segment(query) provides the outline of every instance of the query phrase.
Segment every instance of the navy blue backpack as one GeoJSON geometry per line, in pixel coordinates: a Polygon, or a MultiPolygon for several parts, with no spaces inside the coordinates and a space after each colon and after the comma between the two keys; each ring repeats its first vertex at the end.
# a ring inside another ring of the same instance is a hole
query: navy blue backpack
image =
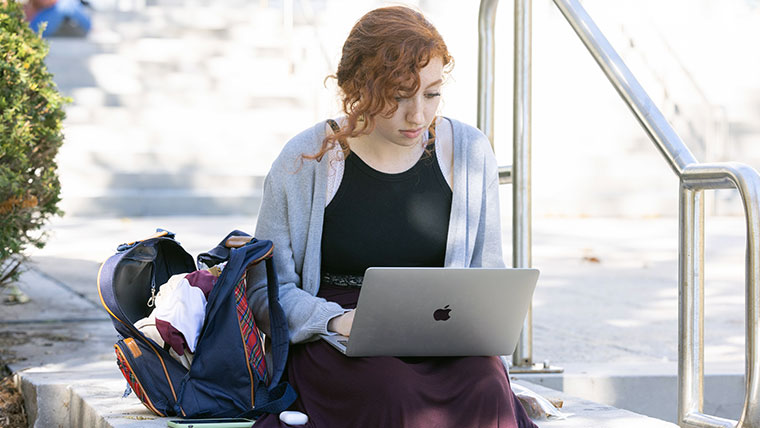
{"type": "Polygon", "coordinates": [[[131,388],[146,407],[157,415],[196,418],[238,417],[255,418],[265,413],[278,413],[288,408],[296,398],[294,390],[285,382],[281,382],[288,351],[288,331],[284,313],[278,299],[278,284],[272,257],[273,245],[271,241],[258,240],[240,231],[232,231],[216,248],[198,256],[198,262],[210,266],[226,261],[227,263],[208,296],[204,321],[189,370],[170,356],[169,352],[135,328],[134,323],[150,314],[153,308],[149,304],[159,287],[173,275],[195,271],[196,266],[192,258],[174,238],[172,233],[159,229],[155,235],[147,239],[120,245],[116,253],[101,265],[97,281],[101,302],[110,315],[120,338],[115,345],[118,366],[131,388]],[[266,268],[271,336],[266,351],[271,358],[265,358],[263,336],[257,327],[245,296],[248,269],[263,262],[266,268]],[[242,245],[236,249],[230,245],[242,245]]]}

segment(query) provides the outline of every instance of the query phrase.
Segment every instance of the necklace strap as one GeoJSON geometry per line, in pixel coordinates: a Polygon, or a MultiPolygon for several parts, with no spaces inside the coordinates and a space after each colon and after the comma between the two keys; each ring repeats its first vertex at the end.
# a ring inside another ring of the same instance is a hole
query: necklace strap
{"type": "Polygon", "coordinates": [[[321,283],[324,284],[335,286],[351,288],[360,288],[363,282],[363,275],[338,274],[334,274],[327,272],[323,272],[321,276],[321,283]]]}

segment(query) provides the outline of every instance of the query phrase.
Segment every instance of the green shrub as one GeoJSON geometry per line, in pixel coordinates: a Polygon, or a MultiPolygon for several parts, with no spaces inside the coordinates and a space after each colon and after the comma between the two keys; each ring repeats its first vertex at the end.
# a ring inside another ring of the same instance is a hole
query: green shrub
{"type": "Polygon", "coordinates": [[[68,100],[60,95],[43,61],[48,51],[48,47],[39,35],[35,34],[24,20],[21,5],[14,0],[0,0],[0,287],[16,280],[19,274],[18,266],[24,260],[24,251],[31,246],[43,248],[46,237],[41,228],[54,215],[63,214],[58,207],[60,188],[55,157],[63,140],[61,125],[65,115],[62,107],[68,100]]]}

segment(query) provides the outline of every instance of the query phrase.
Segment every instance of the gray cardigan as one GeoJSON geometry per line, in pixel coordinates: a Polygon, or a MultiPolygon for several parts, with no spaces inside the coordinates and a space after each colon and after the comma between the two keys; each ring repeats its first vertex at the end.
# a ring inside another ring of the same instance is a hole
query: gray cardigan
{"type": "MultiPolygon", "coordinates": [[[[279,298],[287,317],[291,343],[297,343],[310,341],[327,332],[327,323],[331,318],[345,312],[338,304],[316,297],[320,285],[321,241],[329,159],[325,155],[321,161],[302,160],[301,155],[317,153],[325,134],[325,122],[321,122],[302,132],[289,141],[273,164],[264,182],[263,197],[255,233],[256,238],[271,240],[274,244],[274,260],[280,286],[279,298]]],[[[444,266],[451,267],[503,267],[497,164],[488,140],[479,130],[450,118],[453,129],[453,195],[444,266]]],[[[249,303],[253,309],[258,327],[269,333],[269,323],[265,272],[262,264],[255,268],[247,293],[249,303]]]]}

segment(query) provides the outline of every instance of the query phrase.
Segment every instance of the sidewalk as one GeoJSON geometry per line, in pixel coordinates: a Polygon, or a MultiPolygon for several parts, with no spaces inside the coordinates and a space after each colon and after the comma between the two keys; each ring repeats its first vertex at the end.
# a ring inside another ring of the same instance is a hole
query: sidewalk
{"type": "MultiPolygon", "coordinates": [[[[566,369],[563,375],[523,375],[519,379],[563,390],[566,394],[528,386],[565,400],[565,411],[576,414],[567,420],[540,423],[541,427],[609,426],[673,426],[622,410],[571,397],[583,391],[601,396],[610,404],[667,419],[675,419],[675,390],[672,386],[677,369],[677,220],[668,218],[638,220],[598,218],[575,219],[535,218],[533,264],[543,271],[534,297],[533,330],[534,361],[547,360],[566,369]]],[[[246,217],[165,217],[124,219],[68,218],[53,221],[48,246],[31,254],[33,262],[19,285],[33,300],[25,305],[1,306],[0,333],[24,343],[10,347],[17,360],[9,365],[18,376],[29,408],[40,412],[29,416],[39,426],[165,426],[165,420],[156,420],[134,397],[120,398],[126,384],[116,366],[112,348],[117,335],[99,301],[95,282],[100,262],[112,254],[117,244],[150,235],[156,227],[169,229],[193,256],[212,247],[225,234],[235,228],[253,233],[255,218],[246,217]]],[[[726,376],[720,389],[707,382],[705,411],[737,419],[742,406],[743,383],[736,385],[744,370],[743,271],[744,229],[739,218],[709,218],[706,222],[706,373],[726,376]],[[720,394],[725,401],[712,405],[711,392],[720,394]]],[[[510,232],[505,230],[505,242],[509,242],[510,232]]]]}

